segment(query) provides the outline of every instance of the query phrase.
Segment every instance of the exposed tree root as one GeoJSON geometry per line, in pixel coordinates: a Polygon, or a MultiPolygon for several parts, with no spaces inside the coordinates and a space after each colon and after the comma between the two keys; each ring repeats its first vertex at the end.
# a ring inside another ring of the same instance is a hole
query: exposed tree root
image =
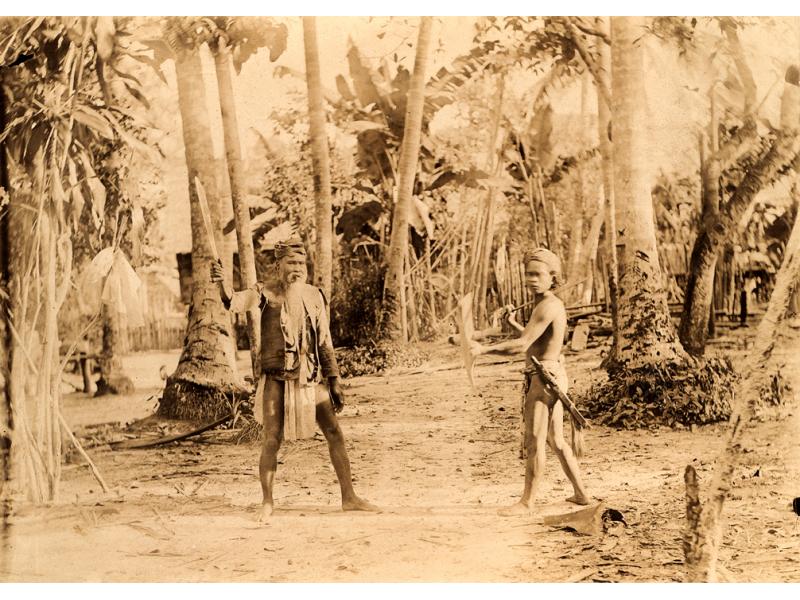
{"type": "Polygon", "coordinates": [[[214,421],[236,410],[241,410],[245,402],[250,403],[251,393],[238,389],[212,388],[185,381],[172,381],[168,379],[167,384],[158,406],[157,414],[162,417],[174,419],[187,420],[200,423],[214,421]]]}

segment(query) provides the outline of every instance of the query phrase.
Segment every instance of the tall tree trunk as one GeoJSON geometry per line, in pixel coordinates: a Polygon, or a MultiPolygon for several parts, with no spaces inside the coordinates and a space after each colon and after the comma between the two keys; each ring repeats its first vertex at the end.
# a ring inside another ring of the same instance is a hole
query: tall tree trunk
{"type": "MultiPolygon", "coordinates": [[[[120,357],[120,316],[110,307],[104,304],[101,309],[102,343],[101,355],[98,361],[100,376],[95,393],[97,397],[110,394],[128,394],[134,391],[133,381],[125,372],[120,357]]],[[[104,229],[101,240],[103,247],[112,247],[117,250],[125,236],[132,234],[126,218],[122,218],[121,175],[119,171],[106,172],[104,184],[107,190],[113,190],[109,196],[105,206],[105,221],[108,226],[104,229]]],[[[118,164],[122,164],[123,160],[120,149],[113,149],[113,161],[118,164]]]]}
{"type": "Polygon", "coordinates": [[[696,239],[691,258],[684,305],[684,313],[680,327],[683,337],[688,341],[693,353],[700,354],[704,351],[707,332],[709,298],[713,292],[713,272],[717,257],[726,242],[734,236],[739,222],[759,191],[775,179],[783,168],[797,159],[800,143],[798,132],[800,125],[800,109],[798,79],[800,72],[797,67],[791,66],[786,70],[784,90],[781,101],[781,129],[767,152],[754,165],[750,167],[723,209],[719,211],[714,219],[708,222],[696,239]],[[712,277],[707,276],[710,270],[712,277]]]}
{"type": "MultiPolygon", "coordinates": [[[[608,267],[608,290],[612,319],[613,339],[609,356],[614,357],[619,346],[618,297],[618,286],[619,268],[617,252],[617,230],[616,207],[613,185],[614,181],[613,152],[611,136],[611,119],[610,106],[598,89],[597,97],[598,107],[598,128],[599,144],[602,166],[602,178],[605,203],[605,239],[609,263],[608,267]]],[[[601,41],[598,50],[601,72],[605,74],[606,89],[610,89],[611,55],[610,47],[601,41]]],[[[609,28],[607,20],[601,17],[598,21],[598,27],[609,34],[609,28]]]]}
{"type": "Polygon", "coordinates": [[[313,182],[316,199],[316,243],[314,277],[314,284],[321,288],[329,299],[332,294],[332,200],[329,149],[325,127],[326,123],[321,79],[319,54],[316,31],[316,18],[312,16],[304,16],[303,23],[307,87],[308,91],[309,118],[313,173],[313,182]]]}
{"type": "MultiPolygon", "coordinates": [[[[579,282],[584,278],[583,251],[584,224],[588,206],[586,190],[585,172],[583,161],[579,159],[576,171],[575,192],[574,197],[577,210],[571,223],[569,247],[566,265],[566,278],[570,285],[564,296],[572,303],[577,303],[582,296],[583,284],[579,282]]],[[[581,149],[587,148],[586,129],[587,104],[589,85],[589,73],[587,69],[581,78],[581,90],[580,117],[581,125],[578,142],[581,149]]]]}
{"type": "Polygon", "coordinates": [[[642,38],[645,21],[639,17],[611,17],[612,48],[612,121],[614,125],[614,195],[619,211],[620,244],[623,250],[620,259],[622,273],[619,285],[618,323],[620,343],[616,357],[617,363],[633,368],[681,359],[685,354],[679,344],[670,316],[658,255],[651,194],[645,114],[645,100],[642,38]]]}
{"type": "Polygon", "coordinates": [[[120,329],[120,319],[114,308],[104,303],[101,310],[102,324],[102,351],[98,363],[100,371],[100,378],[97,383],[96,397],[111,394],[131,394],[134,390],[132,379],[125,374],[120,357],[119,345],[120,329]]]}
{"type": "Polygon", "coordinates": [[[722,509],[732,486],[736,469],[740,465],[744,452],[743,440],[751,425],[762,387],[767,384],[770,374],[770,358],[775,344],[778,327],[786,315],[792,295],[800,286],[800,217],[795,222],[786,248],[783,262],[776,278],[776,283],[765,314],[758,326],[754,346],[741,381],[736,388],[728,438],[717,464],[708,499],[704,503],[700,502],[697,474],[692,466],[686,466],[685,477],[687,488],[687,514],[688,526],[684,538],[684,550],[688,582],[712,582],[717,580],[717,560],[723,532],[721,517],[722,509]]]}
{"type": "Polygon", "coordinates": [[[175,65],[188,175],[188,184],[191,212],[193,291],[186,337],[177,370],[168,378],[158,413],[166,417],[202,420],[219,417],[229,410],[225,399],[233,393],[244,393],[236,368],[234,348],[229,315],[222,305],[217,285],[210,280],[211,249],[204,224],[194,180],[198,176],[207,197],[217,248],[221,248],[219,192],[215,163],[212,153],[212,145],[200,52],[195,49],[176,53],[175,65]]]}
{"type": "MultiPolygon", "coordinates": [[[[495,216],[495,204],[498,193],[496,188],[492,185],[487,192],[486,200],[485,223],[483,241],[479,258],[477,288],[475,296],[477,301],[476,312],[476,319],[479,324],[486,324],[487,314],[487,290],[489,282],[489,271],[494,234],[495,216]]],[[[501,156],[505,135],[500,126],[502,118],[503,99],[505,91],[505,73],[499,73],[495,98],[495,105],[492,112],[492,122],[486,155],[486,172],[491,173],[493,177],[499,177],[503,164],[501,156]]]]}
{"type": "MultiPolygon", "coordinates": [[[[587,194],[585,168],[580,163],[578,174],[583,202],[582,218],[584,222],[588,219],[588,231],[585,239],[581,240],[577,266],[575,270],[574,281],[578,282],[575,288],[577,303],[582,304],[588,304],[592,302],[595,280],[595,265],[597,264],[599,239],[605,215],[603,197],[602,192],[598,194],[595,188],[587,194]]],[[[588,106],[589,92],[593,80],[587,68],[582,80],[581,110],[582,126],[581,132],[582,140],[582,146],[586,148],[595,146],[588,135],[591,129],[591,117],[588,106]]],[[[595,82],[596,91],[598,95],[602,93],[595,82]]],[[[598,40],[598,44],[603,45],[602,40],[598,40]]]]}
{"type": "MultiPolygon", "coordinates": [[[[257,278],[249,208],[244,192],[246,184],[242,164],[239,129],[234,97],[231,70],[231,57],[228,45],[220,43],[215,53],[215,68],[217,78],[227,164],[236,233],[241,281],[245,289],[256,285],[257,278]]],[[[260,372],[260,321],[258,308],[254,308],[247,313],[247,328],[254,380],[258,379],[260,372]]]]}
{"type": "Polygon", "coordinates": [[[399,303],[404,283],[404,264],[408,241],[408,225],[414,184],[418,162],[424,103],[424,88],[432,43],[432,17],[421,17],[416,52],[414,70],[410,81],[399,167],[397,202],[394,207],[386,277],[384,292],[384,316],[386,327],[386,333],[391,340],[399,341],[403,338],[402,319],[399,303]]]}
{"type": "Polygon", "coordinates": [[[588,304],[592,302],[592,296],[595,280],[595,266],[597,263],[600,233],[602,228],[605,216],[604,203],[602,197],[599,197],[594,213],[591,218],[586,239],[583,245],[583,249],[581,261],[581,267],[578,279],[584,281],[580,286],[582,290],[582,296],[577,299],[581,304],[588,304]]]}
{"type": "MultiPolygon", "coordinates": [[[[704,354],[709,328],[709,323],[713,302],[714,283],[718,252],[695,255],[698,246],[694,246],[692,254],[685,295],[685,310],[680,322],[679,333],[682,344],[689,353],[700,356],[704,354]]],[[[720,190],[719,186],[720,170],[719,160],[715,157],[719,150],[718,128],[715,97],[715,88],[713,84],[709,92],[711,113],[707,137],[708,152],[705,151],[705,142],[701,147],[701,193],[702,205],[700,231],[705,231],[714,224],[718,217],[719,211],[720,190]]]]}

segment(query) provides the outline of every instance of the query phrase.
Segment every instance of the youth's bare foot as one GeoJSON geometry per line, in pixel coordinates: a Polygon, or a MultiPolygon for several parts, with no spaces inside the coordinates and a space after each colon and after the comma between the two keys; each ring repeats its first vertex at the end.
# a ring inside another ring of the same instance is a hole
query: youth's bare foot
{"type": "Polygon", "coordinates": [[[520,501],[515,504],[511,506],[499,509],[498,512],[499,515],[508,517],[513,516],[528,516],[534,513],[532,507],[520,501]]]}
{"type": "Polygon", "coordinates": [[[577,494],[577,493],[567,498],[567,502],[571,502],[572,503],[583,506],[590,504],[589,498],[582,494],[577,494]]]}
{"type": "Polygon", "coordinates": [[[259,510],[257,518],[257,522],[263,524],[267,523],[270,519],[273,513],[274,508],[272,504],[268,503],[264,503],[259,510]]]}
{"type": "Polygon", "coordinates": [[[343,500],[342,505],[342,511],[347,511],[381,512],[380,508],[373,504],[356,496],[354,498],[347,500],[343,500]]]}

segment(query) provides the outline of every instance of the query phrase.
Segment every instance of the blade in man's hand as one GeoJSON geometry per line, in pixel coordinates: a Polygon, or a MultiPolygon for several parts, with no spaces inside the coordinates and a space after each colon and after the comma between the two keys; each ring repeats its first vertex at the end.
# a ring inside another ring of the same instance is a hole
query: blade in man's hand
{"type": "Polygon", "coordinates": [[[196,175],[194,181],[197,193],[199,206],[212,254],[213,260],[219,260],[219,254],[217,250],[210,212],[205,192],[202,183],[196,175]]]}

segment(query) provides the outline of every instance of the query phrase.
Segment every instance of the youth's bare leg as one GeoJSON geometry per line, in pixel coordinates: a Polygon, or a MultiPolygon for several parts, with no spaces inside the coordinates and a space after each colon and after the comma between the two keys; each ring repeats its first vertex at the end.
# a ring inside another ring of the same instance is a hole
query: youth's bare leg
{"type": "Polygon", "coordinates": [[[353,488],[350,463],[347,453],[343,434],[324,386],[320,386],[320,392],[317,397],[316,412],[316,420],[326,439],[328,444],[331,461],[337,476],[340,485],[342,501],[342,509],[346,511],[379,511],[379,508],[357,496],[353,488]]]}
{"type": "Polygon", "coordinates": [[[574,494],[566,500],[579,505],[589,505],[589,498],[584,489],[580,476],[577,460],[569,444],[563,438],[563,404],[557,401],[552,410],[548,441],[573,487],[574,494]]]}
{"type": "Polygon", "coordinates": [[[524,490],[519,502],[511,506],[497,511],[502,516],[510,516],[531,514],[534,502],[545,468],[545,454],[548,426],[548,409],[545,403],[536,400],[537,394],[529,393],[526,401],[524,417],[525,421],[525,442],[527,453],[524,490]]]}
{"type": "Polygon", "coordinates": [[[273,497],[274,480],[277,467],[277,456],[283,437],[284,411],[284,382],[267,379],[265,383],[263,403],[263,430],[262,447],[259,465],[259,473],[263,496],[262,505],[258,517],[258,522],[266,522],[272,515],[274,506],[273,497]]]}

